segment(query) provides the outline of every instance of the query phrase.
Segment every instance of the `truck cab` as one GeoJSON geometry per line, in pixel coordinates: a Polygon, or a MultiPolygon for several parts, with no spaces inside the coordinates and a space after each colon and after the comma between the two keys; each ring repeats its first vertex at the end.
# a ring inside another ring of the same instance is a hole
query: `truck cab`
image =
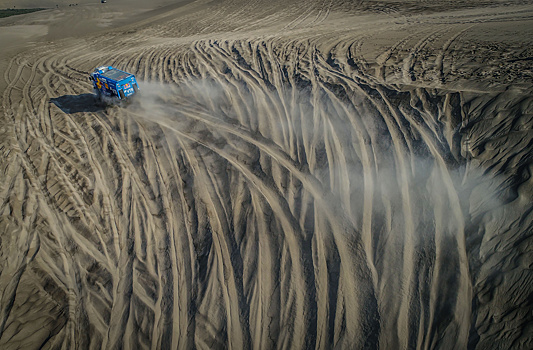
{"type": "Polygon", "coordinates": [[[134,75],[112,67],[113,66],[102,66],[97,68],[90,74],[89,79],[92,83],[98,97],[106,96],[120,99],[121,100],[127,99],[137,93],[139,89],[138,84],[134,75]]]}

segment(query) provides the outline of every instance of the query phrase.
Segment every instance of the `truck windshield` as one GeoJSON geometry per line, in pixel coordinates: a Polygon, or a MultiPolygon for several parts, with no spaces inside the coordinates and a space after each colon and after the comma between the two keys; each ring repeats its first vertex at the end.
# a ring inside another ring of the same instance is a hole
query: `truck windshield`
{"type": "Polygon", "coordinates": [[[117,69],[112,69],[102,74],[102,76],[113,80],[118,81],[122,80],[130,76],[131,74],[121,71],[117,69]]]}

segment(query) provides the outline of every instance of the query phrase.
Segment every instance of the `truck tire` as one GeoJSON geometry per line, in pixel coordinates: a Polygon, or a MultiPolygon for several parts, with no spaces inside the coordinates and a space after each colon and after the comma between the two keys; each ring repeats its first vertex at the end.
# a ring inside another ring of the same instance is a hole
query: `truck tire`
{"type": "Polygon", "coordinates": [[[121,99],[125,99],[125,96],[123,90],[121,90],[119,91],[120,97],[121,99]]]}

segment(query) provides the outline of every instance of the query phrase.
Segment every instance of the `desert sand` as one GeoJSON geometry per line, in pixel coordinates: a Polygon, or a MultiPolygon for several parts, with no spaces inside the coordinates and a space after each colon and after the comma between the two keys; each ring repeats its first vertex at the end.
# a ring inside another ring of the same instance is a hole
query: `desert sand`
{"type": "Polygon", "coordinates": [[[72,7],[73,1],[0,0],[0,8],[49,7],[43,11],[0,19],[0,349],[8,349],[462,349],[533,349],[533,159],[533,1],[454,1],[217,0],[80,2],[72,7]],[[87,75],[99,65],[111,65],[137,75],[142,92],[128,106],[97,104],[87,75]]]}

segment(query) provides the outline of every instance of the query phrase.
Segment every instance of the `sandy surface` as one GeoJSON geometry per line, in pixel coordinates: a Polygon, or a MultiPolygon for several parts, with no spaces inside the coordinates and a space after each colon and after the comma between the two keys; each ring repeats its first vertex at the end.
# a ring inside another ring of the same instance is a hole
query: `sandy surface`
{"type": "Polygon", "coordinates": [[[529,1],[343,1],[321,0],[133,1],[85,2],[69,7],[69,1],[0,1],[0,7],[55,7],[49,10],[0,20],[0,95],[0,349],[100,349],[219,348],[364,349],[533,349],[533,201],[533,94],[533,3],[529,1]],[[96,105],[87,75],[95,66],[109,64],[136,74],[141,83],[141,94],[127,107],[96,105]]]}

